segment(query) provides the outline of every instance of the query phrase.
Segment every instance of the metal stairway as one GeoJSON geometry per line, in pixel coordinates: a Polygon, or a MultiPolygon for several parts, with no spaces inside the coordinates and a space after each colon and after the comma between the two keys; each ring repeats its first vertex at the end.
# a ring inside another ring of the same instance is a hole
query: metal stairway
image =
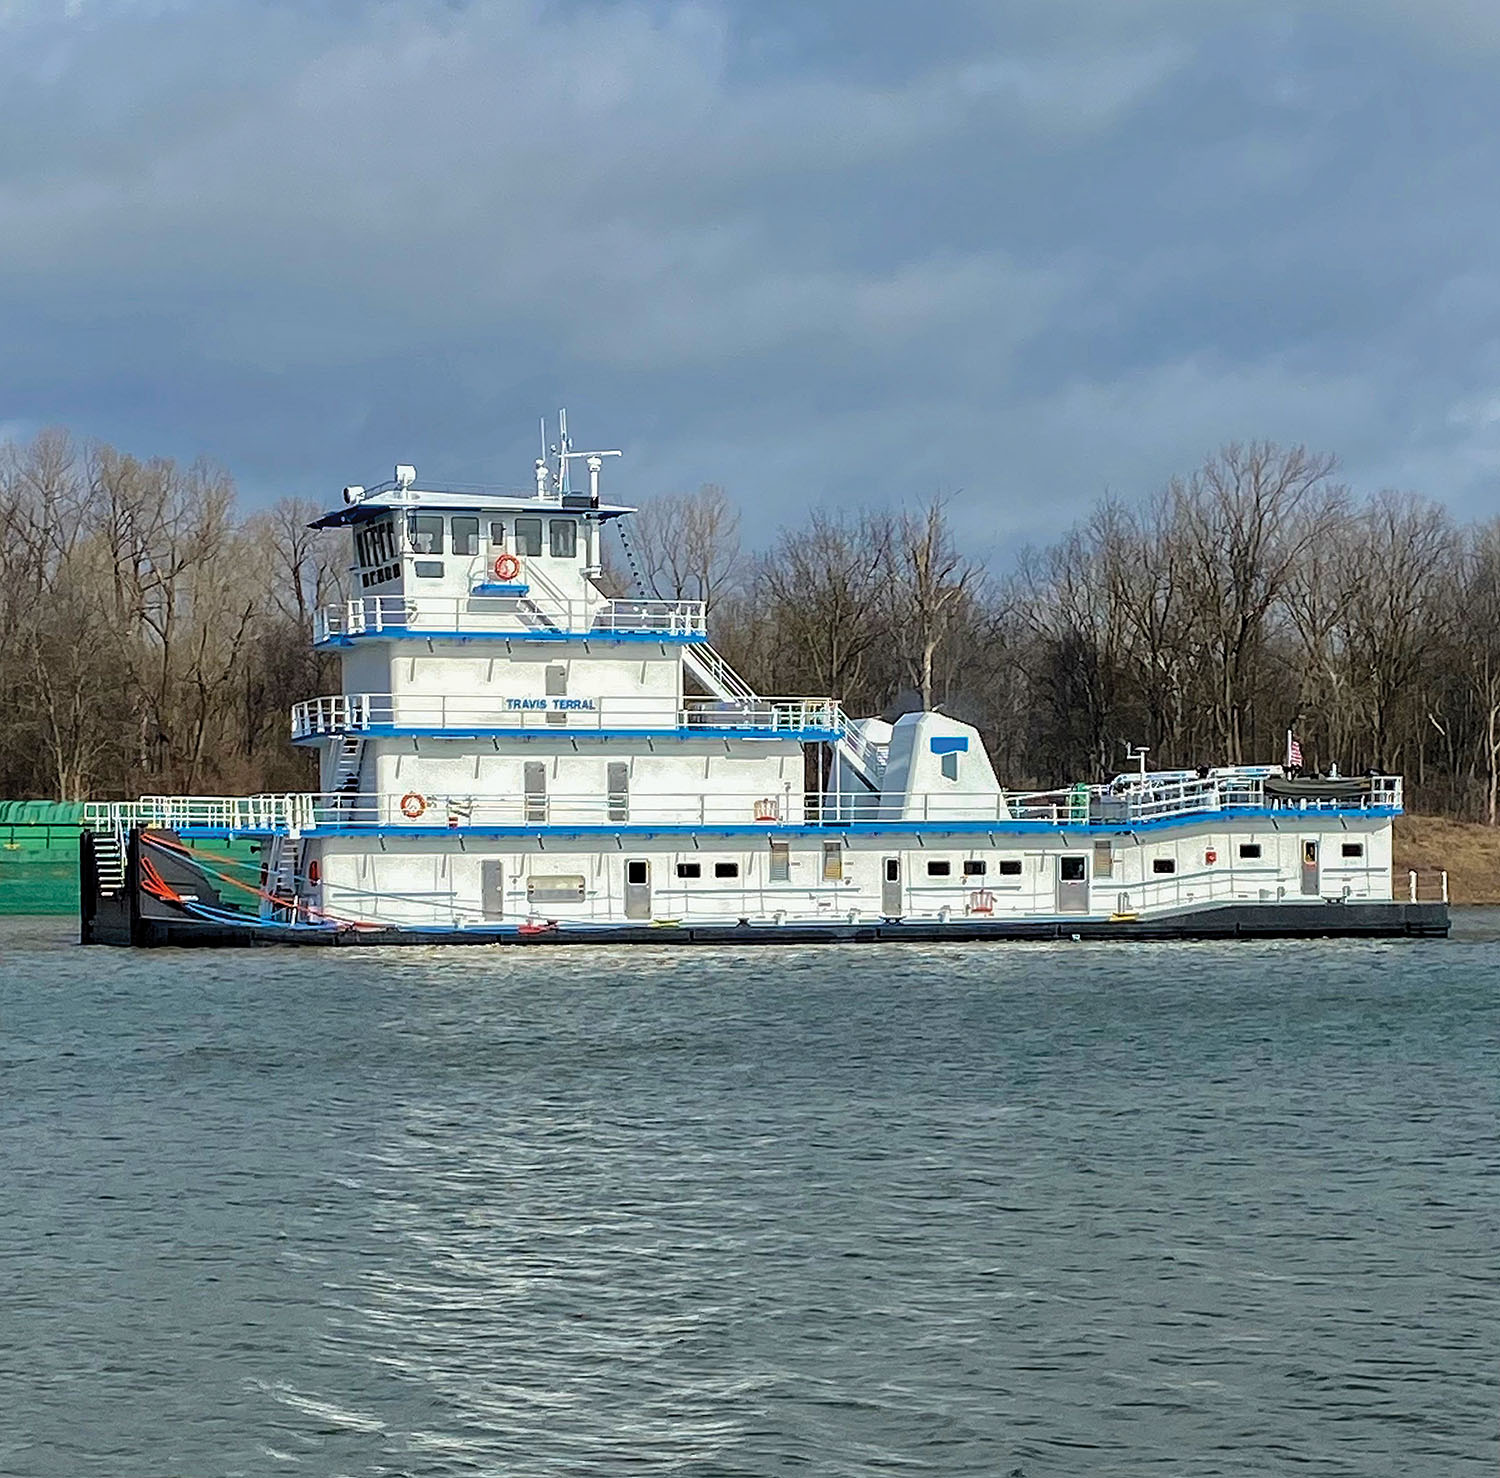
{"type": "MultiPolygon", "coordinates": [[[[762,701],[752,688],[712,646],[706,643],[684,645],[683,658],[686,669],[704,689],[724,702],[749,706],[762,701]]],[[[883,748],[868,741],[844,714],[841,706],[836,706],[838,736],[836,746],[839,757],[870,790],[879,792],[886,767],[886,755],[883,748]]]]}
{"type": "Polygon", "coordinates": [[[296,898],[300,876],[303,845],[302,839],[279,834],[271,838],[267,858],[263,900],[261,906],[262,917],[272,918],[281,915],[294,920],[297,912],[296,898]]]}
{"type": "Polygon", "coordinates": [[[358,735],[346,733],[338,742],[330,786],[336,808],[346,813],[352,809],[359,796],[362,771],[362,758],[365,740],[358,735]]]}

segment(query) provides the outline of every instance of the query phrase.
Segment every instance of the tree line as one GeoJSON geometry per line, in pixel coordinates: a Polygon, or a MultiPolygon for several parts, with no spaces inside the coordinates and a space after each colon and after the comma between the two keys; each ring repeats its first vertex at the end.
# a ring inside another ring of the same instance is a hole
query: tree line
{"type": "MultiPolygon", "coordinates": [[[[706,601],[713,640],[759,692],[840,696],[851,713],[887,716],[934,706],[981,729],[1004,785],[1032,789],[1119,772],[1129,745],[1148,745],[1153,767],[1280,761],[1286,730],[1296,731],[1309,767],[1404,772],[1414,808],[1495,821],[1500,800],[1500,520],[1461,524],[1440,504],[1408,493],[1357,494],[1339,480],[1333,457],[1260,443],[1227,446],[1144,501],[1106,499],[1057,541],[997,569],[972,553],[975,530],[958,528],[943,498],[897,509],[816,509],[754,550],[745,545],[735,504],[718,486],[652,499],[630,522],[647,595],[706,601]]],[[[50,431],[0,452],[0,794],[74,799],[170,792],[232,793],[313,786],[315,765],[288,741],[288,706],[338,689],[337,662],[310,650],[313,612],[345,597],[345,536],[308,530],[321,508],[302,498],[243,514],[222,469],[139,458],[50,431]]],[[[624,584],[618,556],[605,576],[624,584]]]]}

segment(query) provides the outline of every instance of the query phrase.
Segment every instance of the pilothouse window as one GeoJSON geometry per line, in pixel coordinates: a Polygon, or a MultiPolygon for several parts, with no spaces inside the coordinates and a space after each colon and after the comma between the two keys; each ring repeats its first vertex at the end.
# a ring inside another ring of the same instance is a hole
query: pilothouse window
{"type": "Polygon", "coordinates": [[[542,527],[543,521],[539,518],[518,518],[515,522],[515,533],[516,547],[514,552],[523,557],[539,557],[542,552],[542,527]]]}
{"type": "Polygon", "coordinates": [[[442,554],[444,550],[444,519],[439,515],[413,515],[408,516],[408,537],[412,550],[420,555],[442,554]]]}
{"type": "Polygon", "coordinates": [[[480,522],[477,517],[456,517],[452,519],[453,554],[458,555],[476,555],[479,551],[479,538],[480,522]]]}
{"type": "Polygon", "coordinates": [[[574,558],[576,551],[576,523],[570,519],[549,521],[550,554],[554,557],[565,558],[574,558]]]}

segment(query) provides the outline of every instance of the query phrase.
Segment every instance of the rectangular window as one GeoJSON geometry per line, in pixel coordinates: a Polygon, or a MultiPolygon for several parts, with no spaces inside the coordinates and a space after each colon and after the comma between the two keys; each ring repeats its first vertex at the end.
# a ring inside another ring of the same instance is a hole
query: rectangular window
{"type": "Polygon", "coordinates": [[[1152,872],[1159,875],[1174,874],[1176,870],[1176,863],[1174,858],[1155,858],[1152,862],[1152,872]]]}
{"type": "Polygon", "coordinates": [[[940,760],[940,767],[943,778],[949,781],[956,782],[958,778],[959,756],[956,751],[943,754],[940,760]]]}
{"type": "Polygon", "coordinates": [[[413,552],[420,555],[444,553],[444,519],[439,515],[425,515],[413,514],[408,516],[408,539],[413,552]]]}
{"type": "Polygon", "coordinates": [[[971,860],[963,861],[962,869],[964,877],[984,877],[987,872],[987,863],[983,860],[971,860]]]}
{"type": "Polygon", "coordinates": [[[420,578],[441,578],[444,573],[444,562],[440,560],[416,560],[413,567],[415,575],[420,578]]]}
{"type": "Polygon", "coordinates": [[[585,896],[585,879],[583,875],[533,875],[527,879],[527,897],[530,902],[555,902],[582,901],[585,896]]]}
{"type": "Polygon", "coordinates": [[[625,762],[608,762],[607,767],[608,819],[613,822],[623,822],[629,819],[629,765],[625,762]]]}
{"type": "Polygon", "coordinates": [[[697,879],[701,877],[701,864],[697,862],[679,862],[676,866],[676,876],[681,879],[697,879]]]}
{"type": "Polygon", "coordinates": [[[790,867],[789,844],[784,842],[770,842],[769,882],[789,882],[790,867]]]}
{"type": "Polygon", "coordinates": [[[1101,841],[1094,844],[1094,874],[1096,878],[1107,878],[1112,875],[1113,865],[1113,856],[1110,843],[1106,841],[1101,841]]]}
{"type": "Polygon", "coordinates": [[[931,860],[927,862],[926,870],[929,877],[948,877],[951,873],[951,862],[947,860],[931,860]]]}
{"type": "Polygon", "coordinates": [[[452,551],[455,555],[477,555],[479,551],[480,520],[476,517],[456,516],[451,519],[452,551]]]}
{"type": "Polygon", "coordinates": [[[1262,856],[1262,845],[1255,843],[1243,843],[1238,846],[1238,855],[1241,860],[1259,860],[1262,856]]]}
{"type": "Polygon", "coordinates": [[[576,551],[576,537],[577,527],[574,520],[549,520],[549,532],[550,552],[553,557],[566,558],[574,558],[576,551]]]}
{"type": "Polygon", "coordinates": [[[842,843],[823,843],[822,877],[825,882],[842,881],[844,875],[842,843]]]}
{"type": "Polygon", "coordinates": [[[489,523],[489,541],[492,549],[499,551],[505,548],[505,525],[503,521],[496,520],[489,523]]]}
{"type": "Polygon", "coordinates": [[[536,557],[542,554],[542,520],[538,518],[516,518],[515,526],[516,553],[524,557],[536,557]]]}
{"type": "Polygon", "coordinates": [[[546,780],[546,763],[541,761],[525,762],[523,769],[524,805],[524,817],[527,823],[544,823],[547,817],[546,780]]]}
{"type": "Polygon", "coordinates": [[[714,877],[722,879],[739,878],[739,864],[732,862],[720,862],[714,864],[714,877]]]}
{"type": "Polygon", "coordinates": [[[628,884],[639,886],[648,883],[648,864],[644,861],[627,861],[626,878],[628,884]]]}
{"type": "Polygon", "coordinates": [[[998,871],[1001,876],[1020,876],[1022,872],[1022,862],[1018,859],[1002,859],[998,865],[998,871]]]}
{"type": "Polygon", "coordinates": [[[1360,842],[1346,842],[1341,845],[1341,854],[1343,858],[1350,859],[1362,858],[1364,854],[1364,844],[1360,842]]]}
{"type": "Polygon", "coordinates": [[[1062,881],[1075,882],[1081,882],[1086,880],[1086,866],[1083,858],[1064,856],[1059,859],[1059,876],[1062,881]]]}

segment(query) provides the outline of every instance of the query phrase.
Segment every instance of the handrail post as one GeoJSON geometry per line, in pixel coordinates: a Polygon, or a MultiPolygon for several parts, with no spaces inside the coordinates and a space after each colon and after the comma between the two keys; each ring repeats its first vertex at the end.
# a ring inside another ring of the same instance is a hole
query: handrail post
{"type": "Polygon", "coordinates": [[[1414,870],[1410,870],[1408,875],[1409,883],[1409,901],[1413,903],[1418,902],[1418,895],[1417,872],[1414,870]]]}
{"type": "Polygon", "coordinates": [[[1445,905],[1449,903],[1449,893],[1448,872],[1444,870],[1440,872],[1441,888],[1441,900],[1445,905]]]}

